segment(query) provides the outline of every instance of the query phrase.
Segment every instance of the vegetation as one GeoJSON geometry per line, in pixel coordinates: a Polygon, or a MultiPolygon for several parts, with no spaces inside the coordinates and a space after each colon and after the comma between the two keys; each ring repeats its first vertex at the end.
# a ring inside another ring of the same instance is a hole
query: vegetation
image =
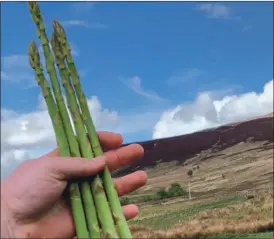
{"type": "MultiPolygon", "coordinates": [[[[206,204],[195,205],[189,208],[181,210],[172,210],[168,211],[165,213],[155,217],[142,219],[139,219],[138,222],[139,223],[143,225],[151,227],[157,229],[161,229],[170,228],[180,221],[188,219],[196,215],[201,212],[206,210],[218,208],[222,208],[226,206],[235,204],[240,202],[247,201],[246,197],[242,196],[237,196],[235,197],[229,198],[214,202],[206,204]],[[168,226],[167,224],[168,221],[168,226]]],[[[135,220],[131,222],[135,222],[135,220]]]]}
{"type": "MultiPolygon", "coordinates": [[[[93,158],[102,154],[103,152],[98,139],[87,104],[86,98],[80,84],[79,75],[77,71],[71,54],[71,50],[64,30],[60,23],[56,21],[53,22],[53,33],[51,41],[52,52],[51,50],[40,10],[37,2],[28,2],[29,8],[33,20],[36,26],[39,38],[41,42],[46,62],[46,68],[50,79],[53,92],[44,75],[39,53],[35,42],[31,41],[29,48],[29,62],[35,73],[37,82],[40,86],[47,105],[48,111],[52,121],[58,147],[62,156],[70,156],[88,158],[93,158]],[[67,110],[56,71],[55,65],[57,65],[59,73],[64,90],[69,111],[67,110]],[[74,125],[71,124],[69,113],[70,113],[74,125]],[[76,136],[74,133],[73,128],[76,130],[76,136]]],[[[120,238],[131,238],[131,234],[120,203],[111,175],[106,167],[102,175],[97,175],[90,181],[84,181],[80,183],[70,183],[69,188],[72,211],[78,238],[100,238],[102,231],[103,237],[120,238]]]]}
{"type": "Polygon", "coordinates": [[[120,199],[121,205],[127,205],[131,203],[130,199],[128,197],[124,197],[120,199]]]}
{"type": "Polygon", "coordinates": [[[170,198],[185,195],[186,193],[186,192],[183,188],[179,183],[173,183],[168,189],[162,188],[159,190],[158,190],[156,194],[160,200],[161,199],[170,198]]]}
{"type": "Polygon", "coordinates": [[[190,177],[193,175],[193,171],[190,169],[190,171],[189,169],[187,173],[188,175],[190,177]]]}
{"type": "Polygon", "coordinates": [[[187,193],[182,186],[178,183],[172,183],[169,188],[162,188],[158,190],[155,194],[147,195],[134,199],[127,196],[123,197],[120,199],[121,205],[125,205],[133,203],[137,203],[144,202],[154,201],[171,198],[176,197],[183,196],[187,195],[187,193]]]}
{"type": "Polygon", "coordinates": [[[246,234],[242,234],[240,235],[230,234],[217,235],[216,234],[215,239],[273,239],[273,233],[271,232],[269,233],[258,233],[246,234]]]}
{"type": "MultiPolygon", "coordinates": [[[[237,239],[240,233],[247,233],[240,238],[268,238],[269,233],[261,234],[246,234],[273,230],[273,194],[254,194],[245,196],[241,195],[219,198],[215,199],[224,191],[225,183],[229,184],[227,192],[231,193],[231,179],[238,184],[234,188],[241,188],[247,178],[238,183],[236,179],[240,175],[237,170],[250,170],[240,164],[241,160],[233,160],[234,170],[230,170],[219,164],[220,160],[208,167],[201,163],[203,170],[199,170],[199,165],[194,166],[185,173],[178,172],[179,181],[188,181],[188,190],[168,175],[166,181],[160,186],[157,178],[156,186],[159,190],[137,195],[129,195],[119,200],[112,178],[107,168],[99,175],[92,179],[69,183],[70,200],[72,212],[78,238],[131,238],[131,231],[136,238],[183,238],[194,239],[212,237],[237,239]],[[129,226],[124,216],[121,205],[126,205],[131,203],[139,203],[141,208],[140,215],[137,219],[131,220],[129,226]],[[195,194],[193,200],[188,200],[187,195],[191,198],[191,183],[195,194]],[[211,172],[217,164],[216,172],[211,172]],[[151,213],[144,214],[145,209],[151,213]],[[221,189],[217,181],[222,183],[221,189]],[[202,202],[206,197],[208,202],[202,202]],[[207,174],[200,175],[207,170],[207,174]]],[[[101,155],[102,151],[80,82],[79,75],[72,57],[70,47],[64,29],[58,21],[53,21],[53,34],[50,43],[47,36],[38,4],[30,1],[29,8],[41,42],[46,63],[46,68],[51,84],[48,83],[44,74],[38,48],[33,40],[29,46],[29,62],[34,71],[37,82],[40,86],[44,96],[55,133],[57,145],[62,156],[69,156],[91,158],[101,155]],[[60,81],[64,89],[65,97],[63,99],[60,81]],[[69,113],[73,121],[70,121],[69,113]]],[[[161,166],[159,162],[155,171],[159,175],[161,166]]],[[[169,172],[177,169],[176,165],[168,168],[169,172]]],[[[261,165],[267,165],[269,158],[261,165]]],[[[236,157],[234,152],[230,157],[236,157]]],[[[189,162],[184,162],[184,165],[189,165],[189,162]]],[[[125,168],[115,173],[123,172],[125,168]]]]}
{"type": "Polygon", "coordinates": [[[205,204],[203,203],[180,210],[176,209],[172,210],[170,209],[164,213],[160,213],[158,214],[154,212],[149,216],[131,221],[131,230],[135,238],[182,238],[188,239],[207,238],[229,238],[233,239],[240,238],[264,238],[272,238],[273,233],[269,233],[269,231],[273,231],[274,227],[273,220],[273,193],[260,194],[250,201],[244,196],[237,196],[220,200],[205,204]]]}
{"type": "Polygon", "coordinates": [[[255,144],[240,144],[219,152],[208,160],[197,161],[196,157],[190,159],[186,167],[181,165],[174,168],[168,168],[164,165],[156,170],[150,169],[149,173],[149,180],[147,186],[134,194],[128,195],[130,199],[138,203],[140,208],[138,217],[130,222],[130,227],[134,238],[179,238],[184,239],[229,238],[233,239],[240,238],[272,238],[274,228],[273,219],[273,152],[272,147],[268,150],[261,150],[264,145],[271,145],[274,143],[258,142],[255,144]],[[191,180],[192,192],[195,197],[190,200],[185,196],[181,196],[162,200],[138,201],[143,196],[155,197],[156,192],[155,188],[164,188],[166,192],[172,185],[167,183],[186,181],[191,180]],[[187,173],[190,168],[193,170],[193,164],[197,164],[199,161],[201,170],[195,170],[191,178],[187,173]],[[222,173],[227,177],[222,181],[222,173]],[[239,170],[243,171],[245,169],[244,173],[239,174],[239,170]]]}
{"type": "Polygon", "coordinates": [[[164,188],[163,188],[158,191],[157,192],[157,196],[161,199],[168,198],[169,196],[169,195],[168,191],[164,188]]]}

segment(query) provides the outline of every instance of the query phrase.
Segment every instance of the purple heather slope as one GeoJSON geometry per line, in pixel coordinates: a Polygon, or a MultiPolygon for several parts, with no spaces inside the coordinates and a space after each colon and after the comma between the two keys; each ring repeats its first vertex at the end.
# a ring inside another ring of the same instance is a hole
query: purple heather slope
{"type": "Polygon", "coordinates": [[[178,163],[182,163],[187,159],[195,155],[204,150],[212,148],[218,151],[244,141],[250,140],[255,141],[265,141],[265,140],[273,142],[273,115],[270,114],[265,117],[258,118],[247,121],[236,123],[202,131],[196,132],[191,134],[142,142],[136,142],[143,146],[145,151],[144,157],[131,166],[124,169],[118,174],[122,174],[149,167],[154,167],[159,161],[163,162],[178,161],[178,163]]]}

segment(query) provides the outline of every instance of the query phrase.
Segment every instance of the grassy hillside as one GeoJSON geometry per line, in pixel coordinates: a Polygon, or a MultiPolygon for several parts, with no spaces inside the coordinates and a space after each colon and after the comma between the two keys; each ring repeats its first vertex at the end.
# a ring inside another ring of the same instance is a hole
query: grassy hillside
{"type": "Polygon", "coordinates": [[[138,203],[141,212],[138,217],[130,222],[133,233],[136,238],[183,238],[194,239],[210,237],[217,238],[271,238],[273,226],[273,117],[266,120],[258,120],[252,121],[253,131],[258,135],[254,137],[243,130],[246,126],[242,130],[234,131],[235,127],[229,128],[230,134],[220,133],[220,129],[214,129],[210,134],[218,134],[222,147],[213,146],[200,151],[200,145],[209,140],[206,136],[207,132],[203,132],[204,138],[200,138],[196,145],[189,146],[192,150],[197,147],[196,153],[182,155],[185,151],[189,153],[188,145],[180,147],[183,142],[188,142],[188,137],[194,137],[193,135],[183,136],[186,138],[176,137],[154,142],[144,143],[144,147],[154,144],[154,148],[146,149],[146,156],[135,165],[135,169],[144,168],[149,177],[147,185],[139,190],[121,199],[126,203],[138,203]],[[168,154],[170,148],[161,146],[168,145],[176,139],[179,141],[175,143],[179,152],[168,154]],[[244,132],[237,138],[244,141],[234,140],[238,132],[244,132]],[[186,173],[190,170],[194,173],[191,177],[186,173]],[[153,159],[154,163],[150,165],[149,159],[153,159]],[[191,200],[189,196],[189,186],[190,184],[191,200]],[[149,158],[150,154],[155,158],[149,158]],[[161,147],[158,152],[157,147],[161,147]],[[166,156],[161,157],[161,153],[166,156]],[[179,158],[183,160],[175,160],[179,158]]]}

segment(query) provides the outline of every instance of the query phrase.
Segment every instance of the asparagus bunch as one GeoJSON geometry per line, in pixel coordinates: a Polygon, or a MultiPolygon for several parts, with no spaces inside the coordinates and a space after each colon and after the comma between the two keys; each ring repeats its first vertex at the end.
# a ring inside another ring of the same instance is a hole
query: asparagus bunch
{"type": "MultiPolygon", "coordinates": [[[[70,72],[75,91],[78,98],[80,107],[82,112],[82,117],[87,129],[88,134],[91,144],[95,156],[99,156],[103,154],[103,151],[98,139],[94,125],[89,111],[87,101],[84,93],[81,86],[79,75],[75,66],[71,53],[71,49],[67,40],[66,35],[64,29],[59,22],[55,21],[54,20],[53,24],[56,35],[60,43],[60,49],[68,66],[69,72],[70,72]]],[[[119,234],[123,238],[131,238],[131,234],[121,206],[119,198],[116,190],[110,173],[107,167],[106,167],[103,172],[102,176],[107,196],[109,200],[112,212],[119,234]]],[[[99,205],[96,204],[96,208],[97,206],[99,209],[99,205]]]]}
{"type": "MultiPolygon", "coordinates": [[[[30,65],[34,69],[37,81],[41,88],[45,99],[52,122],[55,133],[57,144],[61,155],[82,157],[90,159],[103,153],[95,129],[88,107],[86,98],[80,84],[80,79],[70,52],[70,47],[66,38],[65,32],[60,23],[54,21],[53,26],[54,30],[51,43],[54,54],[53,56],[49,46],[49,42],[39,7],[36,2],[29,2],[29,8],[33,19],[36,25],[39,38],[42,44],[47,69],[53,90],[54,97],[51,92],[50,87],[44,75],[37,47],[33,41],[31,43],[29,47],[29,53],[30,65]],[[57,75],[54,60],[56,61],[61,79],[64,88],[69,111],[72,117],[76,135],[74,134],[67,109],[65,105],[57,75]],[[88,141],[86,135],[88,135],[89,140],[88,141]]],[[[101,175],[97,175],[90,181],[85,180],[80,183],[70,183],[69,188],[72,211],[78,238],[100,238],[99,223],[104,234],[104,237],[111,238],[131,238],[131,234],[126,220],[110,173],[106,167],[101,175]],[[116,231],[115,223],[119,232],[116,231]]]]}
{"type": "MultiPolygon", "coordinates": [[[[71,144],[68,143],[67,136],[68,132],[65,132],[65,128],[62,121],[60,111],[56,104],[50,89],[50,87],[44,75],[43,70],[38,51],[37,47],[34,41],[32,41],[29,46],[28,54],[29,56],[29,62],[31,66],[34,70],[36,75],[36,79],[42,90],[48,109],[49,114],[51,118],[56,138],[58,148],[61,156],[68,156],[72,155],[73,150],[77,150],[77,148],[73,148],[71,144]]],[[[85,216],[79,188],[78,183],[69,183],[70,201],[72,209],[72,213],[74,218],[78,238],[89,238],[88,231],[86,225],[85,216]]],[[[72,139],[74,136],[72,133],[72,139]]]]}
{"type": "MultiPolygon", "coordinates": [[[[87,139],[85,126],[83,123],[80,110],[78,106],[77,100],[74,95],[74,90],[69,79],[69,73],[64,62],[65,58],[60,46],[60,43],[58,42],[57,33],[54,31],[51,43],[57,64],[65,91],[66,97],[68,101],[68,107],[73,119],[80,148],[82,157],[87,158],[92,158],[94,157],[90,143],[87,139]]],[[[114,238],[118,237],[112,216],[104,190],[104,189],[100,178],[98,174],[92,182],[91,181],[91,186],[94,197],[95,202],[97,207],[98,215],[103,231],[107,234],[106,237],[114,238]]],[[[87,217],[88,225],[90,224],[92,226],[88,230],[93,230],[94,226],[92,225],[97,219],[92,218],[94,214],[93,212],[92,217],[87,217]],[[89,224],[89,220],[91,221],[89,224]]]]}

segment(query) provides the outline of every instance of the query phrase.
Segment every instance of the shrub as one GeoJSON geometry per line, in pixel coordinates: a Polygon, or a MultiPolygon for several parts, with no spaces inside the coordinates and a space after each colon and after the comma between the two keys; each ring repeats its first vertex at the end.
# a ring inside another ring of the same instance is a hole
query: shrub
{"type": "Polygon", "coordinates": [[[171,197],[179,196],[187,194],[186,193],[186,192],[179,183],[173,183],[169,189],[168,192],[168,196],[171,197]]]}
{"type": "Polygon", "coordinates": [[[187,175],[191,177],[193,174],[193,172],[190,168],[190,170],[188,170],[187,174],[189,174],[187,175]]]}
{"type": "Polygon", "coordinates": [[[127,205],[131,203],[130,199],[128,197],[124,197],[120,199],[120,202],[122,206],[127,205]]]}
{"type": "Polygon", "coordinates": [[[173,185],[172,183],[170,187],[167,191],[165,188],[163,188],[158,191],[157,190],[156,196],[160,199],[169,198],[179,196],[185,195],[186,193],[186,192],[179,183],[173,183],[173,185]]]}
{"type": "Polygon", "coordinates": [[[149,195],[145,195],[143,198],[144,203],[145,202],[150,201],[154,199],[153,197],[149,195]]]}
{"type": "Polygon", "coordinates": [[[161,199],[168,198],[169,194],[166,190],[167,189],[163,188],[158,191],[156,192],[158,193],[156,193],[159,198],[161,199]]]}

